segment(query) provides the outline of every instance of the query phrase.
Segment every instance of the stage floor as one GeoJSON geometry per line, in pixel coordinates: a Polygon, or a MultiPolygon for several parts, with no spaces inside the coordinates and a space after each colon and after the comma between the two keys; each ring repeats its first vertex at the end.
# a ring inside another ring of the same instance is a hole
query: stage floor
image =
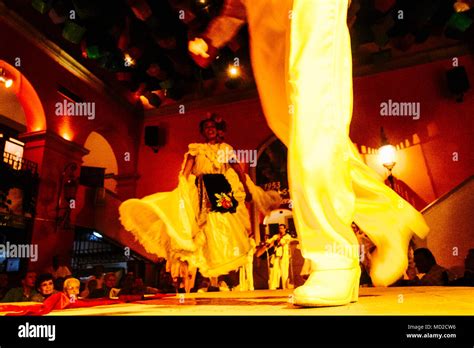
{"type": "Polygon", "coordinates": [[[474,288],[460,287],[396,287],[391,288],[361,288],[359,302],[339,307],[302,308],[291,305],[288,301],[291,295],[292,290],[259,290],[251,292],[236,292],[196,293],[171,297],[157,300],[150,300],[131,303],[54,311],[49,314],[53,316],[112,315],[176,316],[191,315],[242,316],[264,315],[269,316],[315,315],[320,316],[383,315],[474,315],[474,288]]]}

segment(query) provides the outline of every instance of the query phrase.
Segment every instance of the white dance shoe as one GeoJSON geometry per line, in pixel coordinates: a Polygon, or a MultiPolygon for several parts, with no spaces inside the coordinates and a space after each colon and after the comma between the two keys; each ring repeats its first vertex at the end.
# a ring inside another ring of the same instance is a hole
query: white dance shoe
{"type": "Polygon", "coordinates": [[[342,268],[322,269],[318,269],[312,272],[303,286],[296,288],[290,301],[293,304],[306,307],[337,306],[345,305],[358,300],[360,276],[361,272],[359,264],[352,261],[352,267],[342,268]]]}
{"type": "Polygon", "coordinates": [[[390,238],[385,238],[376,248],[371,257],[370,276],[374,286],[379,286],[386,287],[392,284],[401,278],[408,266],[408,247],[412,234],[407,232],[405,233],[391,235],[390,238]]]}
{"type": "Polygon", "coordinates": [[[371,256],[371,263],[370,274],[373,285],[378,286],[386,287],[394,283],[402,277],[408,266],[408,249],[409,243],[414,234],[421,238],[425,238],[429,230],[428,226],[422,221],[415,226],[409,228],[409,224],[394,233],[385,233],[378,237],[378,244],[371,256]]]}

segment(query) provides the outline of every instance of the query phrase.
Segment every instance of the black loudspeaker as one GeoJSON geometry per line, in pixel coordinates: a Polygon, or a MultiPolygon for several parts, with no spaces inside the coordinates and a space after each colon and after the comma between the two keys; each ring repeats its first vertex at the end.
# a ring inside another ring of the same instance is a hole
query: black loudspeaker
{"type": "Polygon", "coordinates": [[[462,95],[470,89],[470,85],[467,73],[464,67],[460,66],[452,69],[446,72],[448,87],[450,92],[458,97],[458,101],[462,101],[462,95]]]}
{"type": "Polygon", "coordinates": [[[158,150],[158,148],[164,146],[166,142],[166,135],[165,131],[162,127],[154,126],[146,126],[145,129],[145,145],[151,147],[156,153],[158,150]]]}
{"type": "Polygon", "coordinates": [[[105,168],[84,166],[81,166],[80,171],[80,184],[85,186],[92,187],[104,187],[105,173],[105,168]]]}

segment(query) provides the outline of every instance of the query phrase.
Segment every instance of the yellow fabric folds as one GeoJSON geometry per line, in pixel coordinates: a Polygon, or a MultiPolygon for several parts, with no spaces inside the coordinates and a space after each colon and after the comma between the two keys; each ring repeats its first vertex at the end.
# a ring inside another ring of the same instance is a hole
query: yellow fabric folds
{"type": "MultiPolygon", "coordinates": [[[[140,199],[131,199],[124,202],[119,208],[120,218],[125,229],[133,233],[136,238],[148,252],[167,259],[169,263],[169,270],[180,269],[172,265],[186,260],[190,266],[199,268],[202,275],[206,277],[213,277],[228,273],[246,264],[250,246],[249,242],[250,222],[248,211],[245,204],[245,193],[237,175],[227,163],[221,163],[215,160],[216,149],[231,149],[229,145],[215,146],[207,144],[191,144],[185,158],[189,154],[196,156],[193,174],[186,180],[184,176],[180,174],[178,187],[170,192],[157,193],[140,199]],[[223,173],[231,186],[235,197],[239,204],[235,213],[199,212],[199,199],[195,183],[196,176],[205,173],[223,173]]],[[[280,198],[276,192],[269,193],[254,185],[248,176],[247,183],[259,210],[266,212],[279,205],[280,198]]]]}

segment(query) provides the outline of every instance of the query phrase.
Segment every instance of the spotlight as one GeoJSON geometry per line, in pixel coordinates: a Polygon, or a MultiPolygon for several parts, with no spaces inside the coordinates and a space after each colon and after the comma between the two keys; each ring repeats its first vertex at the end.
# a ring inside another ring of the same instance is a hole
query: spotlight
{"type": "Polygon", "coordinates": [[[151,92],[148,92],[141,96],[140,95],[140,99],[144,105],[144,106],[148,106],[149,105],[156,108],[159,108],[162,102],[159,96],[155,93],[151,92]]]}
{"type": "Polygon", "coordinates": [[[127,67],[133,67],[136,63],[134,59],[127,53],[125,53],[124,58],[124,65],[127,67]]]}
{"type": "Polygon", "coordinates": [[[239,76],[240,74],[240,69],[236,66],[230,66],[228,69],[228,76],[232,78],[235,78],[239,76]]]}
{"type": "Polygon", "coordinates": [[[93,236],[95,236],[95,237],[100,239],[103,238],[101,234],[95,231],[92,232],[93,236]]]}
{"type": "Polygon", "coordinates": [[[228,77],[225,83],[225,86],[230,89],[234,89],[239,87],[242,84],[243,80],[241,76],[241,71],[239,67],[234,65],[232,65],[228,67],[227,72],[228,77]]]}

